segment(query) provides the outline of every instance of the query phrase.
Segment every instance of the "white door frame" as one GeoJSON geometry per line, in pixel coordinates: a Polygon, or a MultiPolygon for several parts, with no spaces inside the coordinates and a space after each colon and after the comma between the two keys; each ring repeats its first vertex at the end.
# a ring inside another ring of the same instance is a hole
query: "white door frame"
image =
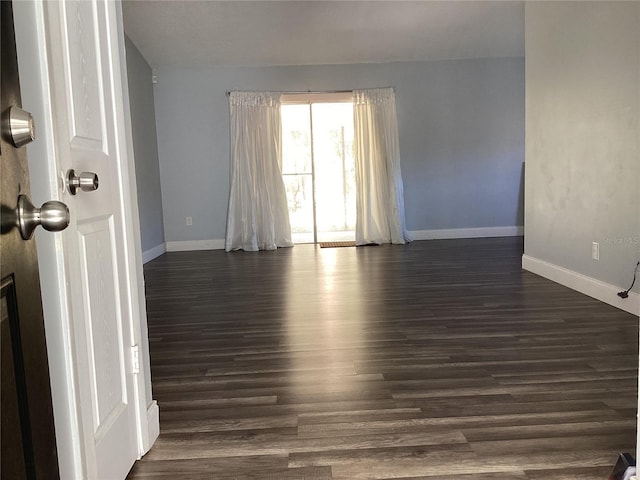
{"type": "MultiPolygon", "coordinates": [[[[38,253],[40,260],[40,271],[56,433],[61,479],[86,479],[87,466],[80,433],[80,419],[75,360],[73,356],[73,341],[69,319],[68,292],[60,236],[37,234],[38,253]]],[[[147,452],[159,434],[159,417],[157,403],[151,398],[151,380],[148,353],[148,342],[140,233],[132,140],[121,4],[106,0],[116,12],[109,28],[117,42],[117,58],[113,58],[112,64],[116,87],[116,98],[122,98],[123,102],[117,102],[116,113],[119,137],[126,140],[117,146],[123,158],[127,158],[123,180],[126,227],[128,231],[125,257],[129,275],[132,280],[130,312],[133,320],[133,333],[136,344],[140,345],[140,373],[136,379],[134,391],[135,398],[139,457],[147,452]]],[[[19,67],[24,108],[33,113],[36,120],[37,141],[28,147],[29,164],[34,204],[40,204],[50,199],[60,199],[60,174],[56,166],[49,81],[44,7],[41,0],[14,1],[14,18],[19,67]]]]}

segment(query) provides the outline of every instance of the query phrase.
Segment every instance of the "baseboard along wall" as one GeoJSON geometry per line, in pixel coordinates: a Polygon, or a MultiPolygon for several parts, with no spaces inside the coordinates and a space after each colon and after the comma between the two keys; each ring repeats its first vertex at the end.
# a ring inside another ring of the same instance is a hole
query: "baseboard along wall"
{"type": "Polygon", "coordinates": [[[148,452],[156,440],[159,436],[160,432],[159,419],[159,408],[156,400],[153,400],[147,408],[147,421],[148,431],[146,437],[143,442],[142,448],[144,453],[148,452]]]}
{"type": "Polygon", "coordinates": [[[524,226],[500,226],[498,227],[459,228],[455,229],[439,229],[425,230],[409,231],[410,238],[414,240],[457,239],[462,238],[484,238],[499,237],[520,236],[524,235],[524,226]]]}
{"type": "Polygon", "coordinates": [[[629,293],[628,298],[624,299],[620,298],[617,293],[626,289],[625,288],[609,284],[579,273],[525,254],[522,258],[522,267],[526,270],[541,276],[603,302],[635,315],[640,315],[640,295],[634,292],[629,293]]]}
{"type": "MultiPolygon", "coordinates": [[[[421,240],[444,239],[497,237],[512,236],[522,236],[524,233],[524,227],[520,226],[507,226],[505,227],[493,227],[446,229],[424,230],[408,231],[409,235],[412,240],[421,240]]],[[[165,250],[158,254],[158,256],[165,252],[225,249],[225,239],[211,239],[209,240],[179,241],[170,241],[165,243],[165,250]]],[[[156,257],[151,255],[148,260],[145,258],[146,252],[142,255],[145,262],[156,257]]],[[[154,250],[161,246],[151,249],[154,250]]]]}
{"type": "Polygon", "coordinates": [[[142,260],[144,264],[158,257],[163,254],[167,251],[166,243],[162,243],[148,250],[142,252],[142,260]]]}
{"type": "Polygon", "coordinates": [[[224,249],[225,243],[225,239],[212,239],[210,240],[180,241],[174,241],[166,242],[166,250],[169,252],[203,250],[211,250],[224,249]]]}

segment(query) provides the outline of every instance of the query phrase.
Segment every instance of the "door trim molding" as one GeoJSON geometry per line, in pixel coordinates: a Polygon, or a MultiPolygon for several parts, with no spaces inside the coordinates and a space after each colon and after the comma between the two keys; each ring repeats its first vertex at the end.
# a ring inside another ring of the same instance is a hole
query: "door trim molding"
{"type": "Polygon", "coordinates": [[[127,171],[122,171],[120,180],[125,194],[122,199],[126,229],[128,233],[126,237],[126,267],[128,271],[128,277],[132,283],[130,287],[131,300],[129,306],[133,322],[131,344],[142,346],[140,357],[140,373],[135,375],[134,400],[137,406],[136,410],[138,441],[138,458],[142,457],[151,447],[159,435],[159,415],[151,418],[146,411],[149,406],[158,405],[152,399],[150,361],[149,357],[147,319],[144,284],[141,238],[137,197],[137,189],[127,73],[124,28],[121,2],[106,2],[112,32],[117,32],[117,51],[112,59],[113,77],[115,98],[122,98],[123,102],[116,102],[115,116],[118,129],[116,137],[124,140],[124,144],[119,145],[119,155],[123,156],[127,171]],[[150,421],[158,422],[150,425],[150,421]]]}
{"type": "Polygon", "coordinates": [[[142,442],[142,452],[140,456],[149,451],[153,444],[160,434],[159,417],[159,408],[156,400],[153,400],[147,409],[147,415],[146,422],[148,426],[148,430],[141,432],[143,433],[142,442]]]}

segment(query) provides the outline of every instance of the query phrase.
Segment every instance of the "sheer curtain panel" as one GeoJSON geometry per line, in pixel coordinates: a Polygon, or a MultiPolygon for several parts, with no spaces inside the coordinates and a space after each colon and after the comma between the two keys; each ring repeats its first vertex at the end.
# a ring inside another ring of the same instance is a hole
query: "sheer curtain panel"
{"type": "Polygon", "coordinates": [[[356,245],[392,243],[403,244],[409,239],[405,223],[403,185],[401,173],[397,117],[394,92],[392,88],[354,90],[354,150],[356,169],[356,207],[357,211],[356,232],[356,245]]]}
{"type": "Polygon", "coordinates": [[[285,188],[281,173],[281,130],[280,95],[263,92],[231,92],[229,97],[230,107],[230,147],[231,151],[230,194],[225,247],[226,251],[239,250],[251,251],[266,250],[292,246],[291,233],[285,188]]]}

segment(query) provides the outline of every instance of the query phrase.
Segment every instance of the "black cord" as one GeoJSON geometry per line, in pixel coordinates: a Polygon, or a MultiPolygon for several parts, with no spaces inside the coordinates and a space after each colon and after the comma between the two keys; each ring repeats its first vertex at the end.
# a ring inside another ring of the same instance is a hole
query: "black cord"
{"type": "Polygon", "coordinates": [[[639,265],[640,267],[640,261],[638,261],[635,267],[634,272],[633,280],[629,288],[625,291],[619,292],[617,295],[623,299],[628,298],[628,295],[630,291],[633,287],[635,283],[636,277],[638,270],[639,265]]]}

